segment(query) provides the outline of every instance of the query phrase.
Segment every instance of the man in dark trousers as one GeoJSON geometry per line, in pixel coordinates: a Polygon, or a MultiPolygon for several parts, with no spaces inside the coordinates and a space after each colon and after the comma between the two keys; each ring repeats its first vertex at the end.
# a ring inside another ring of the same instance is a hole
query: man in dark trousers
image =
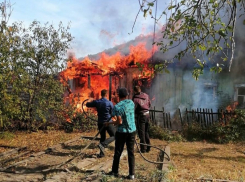
{"type": "MultiPolygon", "coordinates": [[[[137,126],[138,134],[140,139],[140,143],[141,143],[150,145],[149,130],[149,118],[150,120],[149,114],[149,110],[151,106],[151,103],[149,97],[146,93],[141,92],[141,90],[140,86],[135,86],[134,89],[134,94],[133,99],[132,99],[135,105],[136,124],[137,126]]],[[[143,145],[141,144],[140,147],[140,149],[142,153],[149,152],[150,150],[150,146],[143,145]]]]}
{"type": "Polygon", "coordinates": [[[98,117],[98,129],[100,132],[100,143],[98,146],[100,150],[100,155],[99,153],[98,157],[104,157],[105,155],[104,149],[112,142],[115,140],[115,128],[113,125],[109,125],[105,127],[102,129],[103,125],[104,127],[104,122],[108,121],[111,117],[111,113],[113,108],[113,105],[111,101],[107,100],[108,95],[108,91],[104,89],[105,90],[101,90],[101,99],[95,100],[91,102],[87,102],[86,105],[88,107],[94,107],[97,109],[98,117]],[[107,131],[110,137],[106,139],[106,131],[107,131]]]}
{"type": "Polygon", "coordinates": [[[112,116],[116,118],[115,121],[105,123],[106,126],[111,125],[113,124],[118,126],[117,129],[115,139],[115,147],[114,156],[113,160],[112,171],[107,174],[110,175],[118,176],[120,158],[124,148],[125,142],[127,147],[128,158],[129,174],[128,179],[134,180],[135,168],[135,164],[134,147],[136,131],[135,121],[134,108],[134,104],[132,100],[127,99],[128,93],[127,89],[125,88],[120,88],[118,92],[119,92],[119,103],[116,104],[113,110],[112,115],[112,116]]]}

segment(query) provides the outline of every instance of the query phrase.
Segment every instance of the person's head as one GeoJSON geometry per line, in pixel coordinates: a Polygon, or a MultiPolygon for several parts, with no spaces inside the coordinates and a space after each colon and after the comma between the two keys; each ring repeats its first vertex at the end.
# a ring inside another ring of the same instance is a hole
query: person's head
{"type": "Polygon", "coordinates": [[[127,89],[125,88],[120,88],[118,92],[119,98],[119,99],[123,99],[127,97],[129,95],[127,89]]]}
{"type": "Polygon", "coordinates": [[[108,95],[108,91],[106,89],[102,89],[104,90],[101,90],[101,97],[107,97],[108,95]]]}
{"type": "Polygon", "coordinates": [[[135,94],[139,94],[141,91],[141,90],[140,86],[135,86],[134,88],[134,92],[135,94]]]}

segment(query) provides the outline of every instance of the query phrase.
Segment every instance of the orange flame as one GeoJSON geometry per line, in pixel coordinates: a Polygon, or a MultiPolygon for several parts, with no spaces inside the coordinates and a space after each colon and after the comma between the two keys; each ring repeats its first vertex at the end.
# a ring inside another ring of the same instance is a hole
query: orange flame
{"type": "MultiPolygon", "coordinates": [[[[68,91],[65,96],[65,103],[74,103],[78,110],[81,110],[81,105],[84,100],[88,98],[92,98],[97,99],[100,97],[100,91],[103,89],[109,88],[109,73],[116,73],[120,76],[122,76],[126,69],[133,66],[134,68],[138,64],[142,65],[141,70],[141,74],[134,74],[133,77],[136,78],[152,78],[152,72],[149,67],[149,60],[157,49],[155,45],[151,50],[147,50],[144,43],[140,43],[136,46],[130,46],[130,53],[125,56],[118,52],[113,55],[108,55],[103,52],[98,60],[91,60],[87,57],[80,61],[73,56],[70,59],[72,60],[67,63],[67,68],[60,73],[61,77],[61,82],[66,86],[68,91]]],[[[116,90],[114,82],[112,84],[112,90],[116,90]]]]}
{"type": "Polygon", "coordinates": [[[229,104],[226,108],[227,111],[234,111],[236,108],[238,104],[237,100],[236,102],[233,102],[230,106],[229,104]]]}

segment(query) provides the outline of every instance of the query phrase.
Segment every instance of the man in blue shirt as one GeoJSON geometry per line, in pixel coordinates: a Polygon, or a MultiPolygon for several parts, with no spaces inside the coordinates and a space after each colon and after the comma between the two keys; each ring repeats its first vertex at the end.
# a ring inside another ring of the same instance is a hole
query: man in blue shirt
{"type": "Polygon", "coordinates": [[[126,143],[128,156],[129,174],[128,179],[134,179],[135,169],[135,164],[134,147],[136,131],[135,119],[134,110],[134,102],[131,100],[127,99],[128,93],[127,89],[125,88],[120,88],[119,91],[119,103],[116,104],[113,109],[112,114],[113,117],[116,117],[116,120],[111,122],[106,122],[105,125],[108,126],[113,124],[118,126],[117,129],[115,137],[115,149],[112,170],[109,174],[110,175],[118,176],[120,157],[123,151],[125,143],[126,143]]]}
{"type": "Polygon", "coordinates": [[[101,90],[101,99],[95,100],[91,102],[87,102],[86,105],[88,107],[94,107],[97,109],[98,117],[98,129],[100,132],[100,143],[98,146],[100,149],[100,155],[99,153],[98,157],[104,157],[105,153],[104,152],[104,148],[108,146],[109,144],[115,140],[115,127],[112,125],[105,126],[102,130],[103,125],[104,127],[104,122],[108,121],[111,117],[111,113],[113,108],[113,105],[111,101],[107,100],[108,95],[108,91],[104,89],[105,90],[101,90]],[[106,139],[106,130],[110,136],[110,137],[106,139]]]}

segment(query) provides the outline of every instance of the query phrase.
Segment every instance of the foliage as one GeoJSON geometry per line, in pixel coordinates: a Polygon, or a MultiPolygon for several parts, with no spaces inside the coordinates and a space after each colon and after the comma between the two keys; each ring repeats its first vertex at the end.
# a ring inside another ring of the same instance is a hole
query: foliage
{"type": "Polygon", "coordinates": [[[147,180],[152,182],[165,181],[167,179],[166,175],[166,171],[159,170],[156,170],[152,171],[149,175],[149,176],[147,180]]]}
{"type": "Polygon", "coordinates": [[[149,134],[151,138],[154,138],[162,140],[171,141],[181,141],[184,139],[180,136],[182,135],[177,134],[173,134],[168,130],[162,128],[156,125],[150,125],[149,134]]]}
{"type": "Polygon", "coordinates": [[[211,131],[214,136],[214,141],[220,143],[226,143],[232,141],[244,141],[245,137],[245,111],[243,110],[236,110],[237,115],[235,118],[231,118],[227,123],[223,124],[224,123],[219,123],[213,126],[212,130],[211,131]]]}
{"type": "MultiPolygon", "coordinates": [[[[79,112],[73,117],[72,122],[74,124],[74,128],[81,131],[89,131],[97,129],[97,122],[95,121],[90,120],[92,119],[87,118],[87,116],[83,113],[79,112]]],[[[91,115],[88,117],[95,118],[95,116],[93,115],[91,115]]]]}
{"type": "Polygon", "coordinates": [[[217,122],[214,124],[206,128],[205,129],[201,127],[199,123],[195,122],[191,124],[187,125],[185,125],[183,129],[183,133],[182,133],[185,138],[190,141],[203,140],[207,140],[218,143],[225,143],[239,141],[244,141],[245,137],[245,111],[243,110],[236,110],[236,116],[229,119],[230,118],[228,118],[226,123],[222,122],[217,122]]]}
{"type": "Polygon", "coordinates": [[[0,139],[5,139],[9,140],[13,139],[15,135],[13,133],[9,132],[0,132],[0,139]]]}
{"type": "MultiPolygon", "coordinates": [[[[196,69],[193,70],[193,76],[196,80],[203,72],[203,65],[210,61],[215,62],[215,55],[219,55],[220,60],[226,61],[230,58],[229,68],[230,70],[233,61],[235,45],[234,36],[235,36],[236,20],[245,13],[245,5],[244,0],[225,0],[221,1],[209,0],[200,0],[192,1],[186,0],[172,1],[166,8],[159,17],[153,17],[153,10],[157,11],[157,0],[151,2],[143,0],[140,4],[140,10],[145,18],[149,14],[155,21],[157,24],[165,15],[166,23],[163,28],[162,35],[162,39],[158,40],[154,43],[158,46],[163,53],[175,48],[180,47],[176,55],[174,55],[172,59],[176,59],[181,60],[182,57],[186,55],[191,55],[196,61],[196,69]],[[229,55],[225,49],[231,49],[231,55],[229,55]]],[[[223,68],[223,64],[216,64],[216,66],[211,67],[210,70],[217,73],[221,72],[223,68]]]]}
{"type": "Polygon", "coordinates": [[[200,124],[196,122],[192,122],[191,124],[185,124],[183,127],[182,133],[183,137],[187,139],[189,141],[197,141],[207,139],[204,135],[206,134],[206,130],[203,129],[200,124]]]}
{"type": "Polygon", "coordinates": [[[55,118],[62,118],[59,112],[66,109],[63,103],[63,96],[64,90],[63,86],[60,82],[58,76],[59,71],[64,68],[64,57],[72,39],[71,35],[68,31],[70,26],[64,27],[61,22],[56,29],[52,24],[47,23],[42,26],[40,22],[34,21],[26,28],[20,23],[16,22],[9,26],[7,21],[10,16],[12,11],[7,12],[11,8],[11,4],[5,1],[0,4],[0,8],[2,11],[2,20],[0,24],[0,41],[1,45],[0,52],[0,57],[1,61],[0,68],[0,94],[1,98],[0,107],[0,114],[1,128],[4,128],[8,122],[15,120],[23,121],[29,123],[30,127],[37,121],[45,122],[55,118]]]}

